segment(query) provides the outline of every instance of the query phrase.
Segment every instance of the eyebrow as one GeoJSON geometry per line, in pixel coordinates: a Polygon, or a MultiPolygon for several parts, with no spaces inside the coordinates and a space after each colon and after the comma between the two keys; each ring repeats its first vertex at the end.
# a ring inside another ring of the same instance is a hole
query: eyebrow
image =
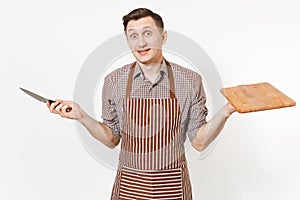
{"type": "MultiPolygon", "coordinates": [[[[151,26],[145,26],[141,28],[138,29],[144,29],[151,28],[155,28],[151,26]]],[[[130,28],[130,30],[129,28],[127,32],[132,31],[138,28],[130,28]]]]}

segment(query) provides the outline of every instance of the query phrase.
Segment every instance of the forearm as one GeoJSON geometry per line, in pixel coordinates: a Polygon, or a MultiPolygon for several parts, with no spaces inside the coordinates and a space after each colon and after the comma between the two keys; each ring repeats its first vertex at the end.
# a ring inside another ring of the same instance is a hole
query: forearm
{"type": "Polygon", "coordinates": [[[197,150],[200,151],[204,150],[220,133],[224,126],[226,121],[231,114],[235,111],[231,105],[227,104],[226,104],[218,111],[216,115],[213,116],[213,118],[200,128],[192,142],[193,147],[197,150]]]}
{"type": "Polygon", "coordinates": [[[120,139],[112,133],[112,132],[109,127],[108,127],[103,123],[97,121],[88,115],[89,114],[84,113],[82,117],[83,118],[78,119],[79,122],[84,126],[85,126],[92,136],[101,142],[105,145],[110,148],[113,148],[117,146],[119,142],[120,139]]]}

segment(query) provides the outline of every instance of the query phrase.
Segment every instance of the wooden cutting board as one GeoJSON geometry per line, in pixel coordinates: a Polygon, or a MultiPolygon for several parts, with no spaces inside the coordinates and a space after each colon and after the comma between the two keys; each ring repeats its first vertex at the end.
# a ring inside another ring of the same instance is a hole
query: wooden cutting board
{"type": "Polygon", "coordinates": [[[262,83],[243,85],[232,87],[222,88],[220,91],[225,97],[239,113],[243,113],[267,110],[295,106],[296,102],[267,82],[262,83]]]}

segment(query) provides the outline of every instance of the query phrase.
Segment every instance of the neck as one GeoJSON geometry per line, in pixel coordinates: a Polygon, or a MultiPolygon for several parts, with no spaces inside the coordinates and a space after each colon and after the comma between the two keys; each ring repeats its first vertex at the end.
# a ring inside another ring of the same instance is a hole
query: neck
{"type": "Polygon", "coordinates": [[[148,64],[146,63],[142,63],[138,62],[143,72],[146,77],[149,76],[153,76],[157,75],[160,71],[163,59],[162,56],[157,62],[153,62],[148,64]]]}

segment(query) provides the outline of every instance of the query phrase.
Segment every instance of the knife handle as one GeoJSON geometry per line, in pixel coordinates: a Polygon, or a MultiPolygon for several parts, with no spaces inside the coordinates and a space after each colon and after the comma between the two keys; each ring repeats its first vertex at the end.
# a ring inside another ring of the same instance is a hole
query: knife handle
{"type": "MultiPolygon", "coordinates": [[[[66,109],[66,112],[70,112],[72,109],[73,108],[69,107],[66,109]]],[[[47,101],[51,104],[50,105],[56,101],[50,100],[47,101]]],[[[61,104],[59,103],[56,107],[61,104]]]]}

